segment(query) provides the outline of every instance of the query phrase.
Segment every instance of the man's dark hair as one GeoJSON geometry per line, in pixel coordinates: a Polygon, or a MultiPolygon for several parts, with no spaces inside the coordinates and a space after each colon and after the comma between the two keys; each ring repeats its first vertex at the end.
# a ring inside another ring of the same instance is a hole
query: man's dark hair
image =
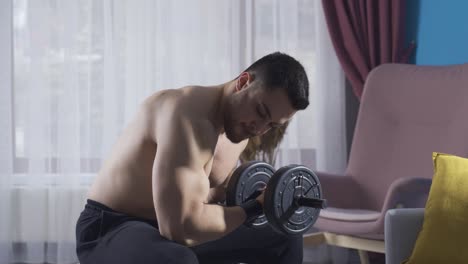
{"type": "Polygon", "coordinates": [[[245,70],[246,72],[253,73],[255,77],[260,79],[263,83],[263,86],[269,89],[274,89],[281,88],[286,90],[289,100],[294,108],[297,110],[304,110],[308,105],[309,85],[307,76],[303,66],[294,58],[286,54],[280,52],[276,52],[267,55],[258,60],[245,70]]]}

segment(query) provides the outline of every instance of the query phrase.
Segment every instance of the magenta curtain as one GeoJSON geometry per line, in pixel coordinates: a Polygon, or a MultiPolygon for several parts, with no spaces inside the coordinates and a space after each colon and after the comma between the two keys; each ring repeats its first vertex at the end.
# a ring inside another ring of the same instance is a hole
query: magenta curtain
{"type": "Polygon", "coordinates": [[[407,63],[415,44],[411,44],[408,48],[403,48],[405,33],[405,12],[406,0],[322,0],[326,20],[329,32],[338,58],[351,85],[356,96],[360,99],[363,91],[364,82],[369,72],[375,67],[383,63],[407,63]]]}

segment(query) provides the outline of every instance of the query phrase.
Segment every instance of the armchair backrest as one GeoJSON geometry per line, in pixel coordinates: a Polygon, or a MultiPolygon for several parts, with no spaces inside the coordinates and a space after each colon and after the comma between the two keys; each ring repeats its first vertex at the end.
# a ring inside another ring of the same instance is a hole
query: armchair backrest
{"type": "Polygon", "coordinates": [[[380,210],[384,201],[389,186],[397,179],[403,177],[419,177],[432,178],[433,174],[432,157],[432,152],[443,152],[468,157],[468,64],[444,66],[424,66],[401,64],[384,64],[372,70],[366,81],[359,111],[346,174],[354,178],[362,190],[364,199],[363,206],[375,210],[380,210]]]}

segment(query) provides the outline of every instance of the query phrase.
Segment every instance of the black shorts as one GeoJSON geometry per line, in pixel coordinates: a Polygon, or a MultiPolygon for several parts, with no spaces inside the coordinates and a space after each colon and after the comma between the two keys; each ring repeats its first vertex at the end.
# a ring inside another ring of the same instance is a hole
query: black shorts
{"type": "Polygon", "coordinates": [[[127,215],[116,211],[102,204],[89,199],[76,224],[76,231],[77,253],[80,264],[107,264],[127,263],[131,264],[180,263],[188,264],[197,263],[278,263],[302,263],[302,236],[286,236],[276,233],[269,227],[258,229],[253,229],[244,225],[220,239],[212,241],[193,247],[187,247],[167,239],[160,235],[157,222],[150,220],[127,215]]]}

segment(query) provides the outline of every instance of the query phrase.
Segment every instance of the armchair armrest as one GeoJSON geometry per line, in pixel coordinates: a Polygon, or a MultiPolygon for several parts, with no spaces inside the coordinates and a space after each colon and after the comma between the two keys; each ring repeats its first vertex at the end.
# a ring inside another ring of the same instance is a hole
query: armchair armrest
{"type": "Polygon", "coordinates": [[[390,209],[397,208],[424,208],[431,186],[432,180],[428,178],[413,177],[411,178],[400,178],[396,180],[391,184],[389,188],[382,208],[382,212],[385,212],[390,209]]]}
{"type": "Polygon", "coordinates": [[[392,209],[387,212],[385,218],[385,239],[386,261],[387,264],[399,264],[410,256],[424,219],[424,208],[406,208],[404,209],[392,209]]]}
{"type": "Polygon", "coordinates": [[[327,207],[344,208],[360,208],[360,201],[363,201],[360,197],[362,193],[354,180],[351,176],[339,175],[315,171],[314,173],[318,176],[320,183],[322,187],[323,198],[327,200],[327,207]]]}

